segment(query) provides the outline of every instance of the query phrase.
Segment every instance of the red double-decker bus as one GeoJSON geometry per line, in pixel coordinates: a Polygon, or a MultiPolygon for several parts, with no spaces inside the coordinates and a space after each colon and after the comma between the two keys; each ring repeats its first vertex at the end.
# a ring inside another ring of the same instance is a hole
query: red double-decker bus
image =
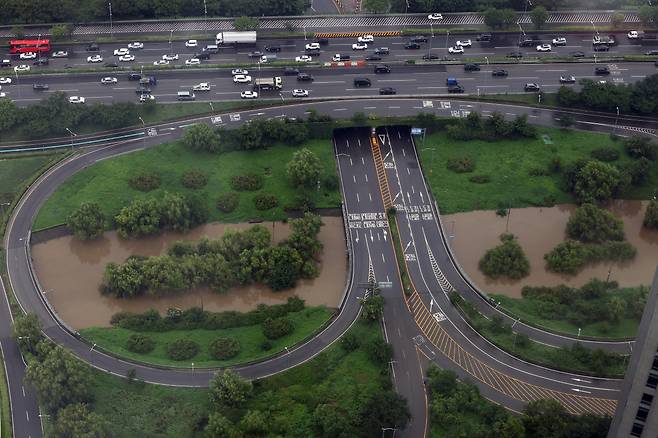
{"type": "Polygon", "coordinates": [[[31,52],[50,52],[50,40],[46,39],[36,39],[34,40],[10,40],[10,45],[9,54],[17,54],[31,52]]]}

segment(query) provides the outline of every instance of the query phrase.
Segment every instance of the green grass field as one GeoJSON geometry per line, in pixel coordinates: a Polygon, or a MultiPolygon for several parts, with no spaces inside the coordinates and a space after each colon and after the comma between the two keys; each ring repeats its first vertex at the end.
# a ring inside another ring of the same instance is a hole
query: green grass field
{"type": "Polygon", "coordinates": [[[242,327],[218,330],[176,330],[160,332],[142,332],[156,341],[156,348],[148,354],[138,354],[125,349],[126,342],[130,335],[137,332],[121,328],[88,328],[80,330],[81,335],[99,347],[112,352],[119,356],[146,362],[163,365],[186,367],[191,367],[191,362],[196,367],[207,367],[228,366],[262,359],[284,350],[285,347],[290,347],[310,336],[331,317],[331,312],[324,307],[309,307],[300,312],[289,313],[288,317],[292,320],[295,326],[293,333],[276,340],[271,341],[272,348],[268,350],[263,350],[260,345],[268,339],[263,335],[260,325],[242,327]],[[236,339],[240,342],[241,348],[240,353],[232,359],[224,361],[219,361],[212,358],[208,350],[209,344],[218,337],[231,337],[236,339]],[[199,344],[200,350],[196,356],[186,361],[175,361],[166,357],[166,347],[168,343],[181,338],[192,340],[199,344]]]}
{"type": "Polygon", "coordinates": [[[490,294],[491,297],[500,302],[503,308],[522,318],[522,320],[532,325],[545,327],[555,331],[571,335],[578,335],[578,330],[581,329],[580,335],[584,336],[608,338],[614,338],[635,337],[639,326],[639,319],[628,318],[622,318],[618,324],[612,324],[601,322],[579,326],[566,320],[554,320],[541,317],[542,311],[540,302],[523,298],[519,299],[511,298],[504,295],[490,294]]]}
{"type": "MultiPolygon", "coordinates": [[[[317,357],[284,373],[255,382],[253,395],[243,407],[222,412],[235,423],[249,409],[266,413],[269,422],[277,431],[279,436],[312,437],[304,431],[309,427],[311,415],[318,403],[330,403],[351,404],[358,396],[366,394],[369,389],[381,385],[383,381],[380,368],[370,360],[362,348],[346,353],[339,345],[335,344],[317,357]]],[[[211,409],[207,389],[190,389],[146,384],[137,382],[130,383],[125,379],[94,371],[93,399],[92,408],[110,422],[113,436],[169,437],[173,438],[203,436],[202,430],[211,409]]],[[[378,325],[359,322],[349,329],[363,342],[382,336],[378,325]]]]}
{"type": "Polygon", "coordinates": [[[0,202],[11,202],[16,194],[20,191],[25,181],[29,179],[32,175],[52,160],[58,156],[54,154],[34,156],[16,155],[9,158],[0,159],[0,202]]]}
{"type": "MultiPolygon", "coordinates": [[[[161,195],[163,191],[186,193],[193,191],[182,186],[181,177],[184,172],[191,169],[197,169],[209,174],[208,185],[197,191],[207,200],[211,221],[242,222],[252,219],[279,220],[285,218],[284,207],[293,203],[298,196],[286,177],[286,165],[297,148],[281,145],[258,151],[244,151],[221,154],[193,153],[187,151],[178,141],[103,161],[78,173],[64,183],[46,202],[39,212],[35,224],[35,230],[64,223],[66,216],[83,202],[98,202],[109,219],[115,215],[134,198],[161,195]],[[230,180],[231,176],[246,173],[258,173],[265,176],[264,188],[257,192],[240,192],[238,206],[232,213],[222,213],[215,207],[218,194],[231,191],[230,180]],[[143,170],[158,172],[162,181],[160,188],[148,193],[139,192],[129,187],[128,182],[130,177],[143,170]],[[276,194],[280,204],[271,210],[261,211],[255,209],[253,198],[258,193],[276,194]]],[[[336,174],[333,148],[330,140],[312,140],[303,145],[316,153],[323,165],[322,177],[336,174]]],[[[338,190],[321,189],[311,193],[317,207],[336,207],[340,205],[340,194],[338,190]]]]}
{"type": "MultiPolygon", "coordinates": [[[[492,142],[478,141],[461,142],[450,139],[444,132],[428,135],[423,146],[422,140],[417,142],[427,180],[443,214],[475,210],[491,210],[499,208],[546,205],[545,198],[552,198],[557,204],[574,202],[573,196],[561,190],[561,178],[559,174],[547,176],[529,176],[529,170],[535,168],[546,169],[552,157],[559,156],[564,164],[583,158],[589,158],[591,150],[606,146],[614,147],[620,151],[622,157],[612,164],[631,162],[624,152],[621,140],[613,141],[608,135],[586,132],[553,128],[538,127],[539,136],[535,139],[505,140],[492,142]],[[447,169],[446,164],[449,158],[465,156],[471,156],[475,161],[475,172],[457,174],[447,169]],[[492,180],[484,184],[471,183],[468,178],[474,175],[488,175],[492,180]],[[548,135],[552,144],[544,144],[543,135],[548,135]]],[[[624,199],[647,199],[653,196],[653,188],[658,185],[658,166],[652,166],[650,179],[644,186],[632,189],[620,196],[624,199]]]]}
{"type": "Polygon", "coordinates": [[[0,438],[12,438],[11,413],[9,395],[3,360],[0,355],[0,438]]]}

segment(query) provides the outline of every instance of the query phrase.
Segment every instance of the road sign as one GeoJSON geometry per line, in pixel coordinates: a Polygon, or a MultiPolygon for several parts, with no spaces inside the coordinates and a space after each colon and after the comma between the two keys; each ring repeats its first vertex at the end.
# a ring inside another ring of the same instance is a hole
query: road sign
{"type": "Polygon", "coordinates": [[[411,134],[414,135],[422,135],[424,130],[423,128],[412,127],[411,130],[411,134]]]}

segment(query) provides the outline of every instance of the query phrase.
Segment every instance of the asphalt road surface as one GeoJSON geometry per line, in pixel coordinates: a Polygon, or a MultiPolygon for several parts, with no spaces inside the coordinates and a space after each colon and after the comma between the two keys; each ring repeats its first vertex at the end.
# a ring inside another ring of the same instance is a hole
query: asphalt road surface
{"type": "MultiPolygon", "coordinates": [[[[351,324],[358,314],[358,296],[364,293],[363,286],[373,272],[377,281],[393,283],[383,292],[387,300],[385,317],[386,336],[395,348],[394,368],[397,389],[409,398],[415,421],[410,426],[411,430],[424,429],[424,390],[418,384],[419,369],[418,352],[466,377],[474,378],[486,396],[513,409],[520,409],[525,401],[541,395],[560,399],[574,411],[609,411],[617,394],[619,381],[587,378],[546,369],[522,362],[498,350],[473,332],[445,301],[445,297],[423,244],[426,235],[431,239],[441,239],[436,230],[420,237],[417,225],[400,213],[399,218],[403,242],[414,241],[413,250],[418,263],[409,267],[419,292],[405,300],[396,278],[390,239],[385,238],[385,228],[375,225],[375,229],[353,231],[348,225],[348,243],[352,248],[353,268],[345,301],[340,315],[329,328],[308,343],[272,360],[238,369],[246,378],[264,377],[308,360],[338,338],[351,324]],[[438,305],[446,319],[439,321],[429,313],[436,313],[438,305]],[[436,336],[442,333],[452,342],[440,343],[436,336]],[[434,299],[431,310],[426,308],[428,296],[434,299]],[[451,346],[446,354],[441,345],[451,346]]],[[[197,122],[209,123],[208,116],[194,120],[156,125],[156,136],[147,136],[140,130],[137,140],[126,142],[108,140],[107,145],[78,155],[47,173],[28,191],[11,218],[6,235],[7,266],[12,286],[23,309],[38,313],[47,335],[96,367],[121,376],[134,367],[139,377],[149,382],[189,386],[204,386],[213,374],[210,370],[180,371],[149,368],[115,359],[94,349],[63,328],[49,309],[29,269],[28,241],[32,222],[39,207],[58,185],[75,172],[104,158],[172,140],[180,136],[185,126],[197,122]]],[[[257,117],[303,116],[310,108],[336,116],[363,110],[385,116],[393,111],[397,115],[415,114],[421,109],[439,114],[461,116],[472,110],[504,112],[508,117],[527,112],[533,123],[552,125],[559,113],[510,105],[480,104],[455,100],[398,99],[391,101],[357,100],[315,103],[223,114],[221,124],[235,126],[257,117]]],[[[345,153],[338,134],[336,144],[347,218],[383,212],[371,156],[367,155],[367,133],[344,133],[344,140],[353,139],[350,151],[345,153]],[[344,154],[353,161],[347,164],[344,154]]],[[[401,128],[395,131],[383,131],[382,155],[390,151],[396,173],[395,178],[388,169],[391,187],[413,185],[412,192],[420,193],[409,202],[428,196],[426,190],[417,185],[422,178],[407,134],[401,128]],[[412,171],[408,179],[396,175],[407,170],[412,171]]],[[[607,130],[614,127],[611,118],[574,112],[579,126],[607,130]]],[[[17,430],[27,430],[30,426],[20,419],[22,412],[15,408],[13,413],[17,430]]],[[[8,367],[21,371],[15,355],[6,355],[8,367]]],[[[30,409],[26,399],[26,417],[37,418],[38,411],[33,401],[30,409]]],[[[441,240],[433,240],[429,247],[440,257],[441,240]]],[[[619,126],[638,124],[634,119],[620,117],[619,126]]],[[[19,383],[10,377],[13,398],[19,383]]],[[[5,331],[9,318],[2,318],[5,331]]],[[[436,227],[436,221],[426,227],[436,227]]]]}

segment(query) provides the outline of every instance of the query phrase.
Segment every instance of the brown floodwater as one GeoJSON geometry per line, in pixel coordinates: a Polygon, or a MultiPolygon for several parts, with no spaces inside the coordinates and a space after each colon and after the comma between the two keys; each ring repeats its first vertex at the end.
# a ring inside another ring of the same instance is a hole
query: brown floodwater
{"type": "MultiPolygon", "coordinates": [[[[206,288],[199,288],[162,298],[142,297],[131,299],[117,299],[101,295],[98,289],[102,279],[104,268],[109,262],[121,262],[131,255],[151,256],[165,253],[168,247],[177,240],[198,240],[204,236],[215,239],[221,236],[226,229],[246,229],[254,224],[227,224],[211,223],[196,228],[184,234],[168,232],[159,236],[130,240],[120,239],[115,232],[106,232],[102,239],[89,242],[81,241],[71,236],[54,239],[32,246],[32,254],[36,273],[47,297],[63,320],[75,329],[97,326],[108,326],[112,314],[121,311],[142,312],[151,308],[164,312],[170,307],[187,308],[203,305],[204,309],[212,311],[236,310],[247,311],[255,308],[259,304],[275,304],[285,302],[288,297],[296,295],[305,300],[308,305],[323,305],[336,308],[342,296],[346,282],[347,262],[342,217],[322,217],[323,223],[319,236],[324,246],[321,256],[320,276],[314,279],[300,281],[295,289],[275,293],[265,286],[256,285],[234,288],[224,293],[215,293],[206,288]]],[[[263,224],[272,232],[274,242],[280,242],[290,234],[289,224],[268,222],[263,224]]]]}
{"type": "Polygon", "coordinates": [[[551,286],[563,284],[578,288],[593,278],[605,279],[608,277],[625,287],[651,284],[658,262],[658,231],[643,229],[642,224],[647,202],[617,200],[608,208],[614,215],[623,220],[626,240],[637,248],[637,256],[631,262],[615,263],[605,262],[589,265],[574,276],[552,273],[545,269],[544,255],[566,238],[566,223],[576,207],[569,204],[560,205],[550,208],[530,208],[512,209],[509,218],[509,232],[516,236],[530,262],[530,275],[520,280],[493,280],[486,277],[478,268],[478,263],[485,251],[499,244],[499,235],[506,232],[508,217],[498,217],[494,211],[476,211],[442,216],[443,224],[448,234],[453,234],[452,247],[457,259],[472,281],[484,292],[504,294],[513,297],[520,297],[522,286],[551,286]]]}

